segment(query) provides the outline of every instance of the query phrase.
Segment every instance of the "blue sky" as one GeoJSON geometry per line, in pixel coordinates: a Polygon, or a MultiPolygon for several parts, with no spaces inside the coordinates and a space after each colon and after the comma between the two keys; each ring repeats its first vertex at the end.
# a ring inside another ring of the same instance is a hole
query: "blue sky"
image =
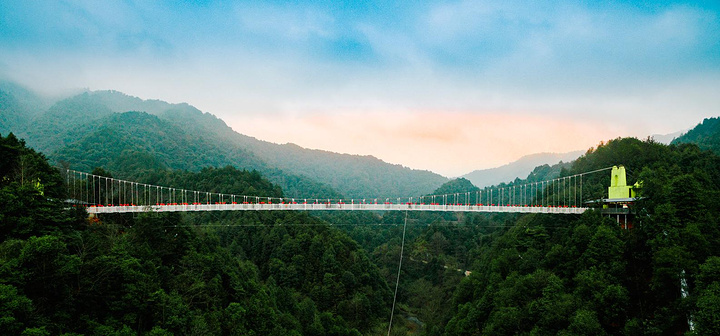
{"type": "Polygon", "coordinates": [[[115,89],[138,97],[188,103],[220,117],[239,132],[277,143],[294,142],[306,147],[377,156],[387,161],[453,176],[506,163],[524,154],[585,149],[609,138],[672,132],[694,126],[705,117],[720,115],[720,9],[717,2],[654,2],[436,1],[429,2],[349,1],[266,2],[218,1],[9,1],[0,4],[0,75],[47,93],[59,94],[78,89],[115,89]]]}

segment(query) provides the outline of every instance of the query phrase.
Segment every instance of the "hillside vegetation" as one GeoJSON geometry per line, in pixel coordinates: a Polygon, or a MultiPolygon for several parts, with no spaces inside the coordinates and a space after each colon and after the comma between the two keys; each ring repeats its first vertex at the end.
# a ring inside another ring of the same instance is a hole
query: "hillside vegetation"
{"type": "MultiPolygon", "coordinates": [[[[388,284],[399,283],[393,335],[720,335],[720,157],[715,150],[720,147],[718,119],[708,119],[670,146],[631,138],[618,138],[592,148],[574,162],[536,167],[528,177],[499,184],[505,187],[597,170],[621,164],[627,168],[629,184],[640,183],[639,199],[633,206],[632,229],[625,229],[596,209],[580,215],[402,212],[225,212],[89,216],[83,209],[66,205],[62,177],[43,156],[13,135],[0,136],[0,274],[0,330],[9,335],[171,335],[331,335],[386,334],[393,292],[388,284]],[[405,222],[407,226],[404,248],[401,244],[405,222]],[[401,250],[404,258],[397,279],[401,250]]],[[[51,141],[39,141],[60,164],[138,181],[204,191],[278,197],[298,194],[334,195],[428,190],[418,194],[464,194],[479,190],[464,178],[449,181],[365,157],[347,156],[261,142],[235,133],[220,120],[184,104],[146,101],[114,92],[95,92],[73,97],[31,117],[9,114],[1,122],[17,125],[35,120],[38,129],[22,128],[34,137],[53,132],[51,141]],[[400,184],[394,185],[376,176],[383,174],[400,184]],[[290,158],[283,169],[281,155],[290,158]],[[410,188],[415,176],[423,180],[410,188]]],[[[587,199],[606,198],[611,175],[605,171],[585,176],[576,189],[587,199]]],[[[0,102],[18,111],[34,104],[7,96],[0,102]]]]}
{"type": "MultiPolygon", "coordinates": [[[[12,132],[25,139],[33,148],[45,152],[51,160],[67,162],[73,168],[82,170],[95,166],[117,165],[113,161],[120,155],[124,156],[123,161],[133,156],[139,161],[152,161],[152,167],[197,170],[210,166],[219,167],[230,165],[244,169],[261,171],[268,179],[278,184],[292,197],[397,197],[426,194],[446,182],[446,178],[432,172],[416,170],[384,162],[374,157],[333,153],[319,150],[310,150],[291,144],[281,145],[263,141],[237,133],[212,114],[202,112],[189,104],[172,104],[158,100],[144,100],[115,91],[103,91],[85,92],[59,101],[45,110],[38,110],[42,104],[19,104],[17,97],[19,90],[4,90],[0,87],[0,118],[0,130],[12,132]]],[[[121,169],[123,176],[131,172],[121,169]]]]}
{"type": "MultiPolygon", "coordinates": [[[[636,221],[633,230],[623,230],[611,219],[590,211],[579,218],[530,215],[518,218],[517,223],[478,255],[473,274],[463,282],[455,295],[457,310],[445,329],[446,334],[459,335],[485,334],[496,335],[526,334],[611,335],[661,335],[688,332],[688,319],[693,321],[698,335],[716,334],[719,326],[714,317],[720,305],[716,269],[720,260],[720,231],[718,226],[720,179],[720,158],[708,152],[703,152],[693,145],[667,147],[653,142],[643,142],[633,139],[618,139],[605,144],[581,157],[567,174],[605,167],[612,164],[625,163],[636,179],[643,182],[642,196],[646,198],[638,204],[636,221]],[[683,298],[682,290],[690,294],[683,298]]],[[[591,180],[588,189],[595,189],[591,180]]]]}
{"type": "MultiPolygon", "coordinates": [[[[402,312],[423,322],[421,335],[712,335],[720,333],[717,317],[720,305],[720,157],[691,144],[668,146],[653,142],[627,138],[612,140],[590,150],[560,175],[566,176],[624,163],[629,171],[628,182],[642,181],[641,200],[634,209],[637,213],[631,230],[622,229],[613,218],[603,216],[597,211],[590,211],[581,216],[555,216],[551,215],[410,213],[399,296],[402,312]],[[467,278],[463,274],[464,269],[473,272],[467,278]]],[[[368,224],[346,227],[348,233],[370,252],[388,282],[394,280],[400,248],[403,214],[386,213],[378,216],[370,214],[338,214],[330,221],[338,223],[354,222],[368,224]]],[[[611,175],[606,172],[586,176],[583,188],[590,198],[606,195],[611,175]]],[[[473,186],[460,179],[436,191],[454,193],[473,186]]],[[[418,326],[406,321],[396,334],[411,333],[418,326]]]]}
{"type": "MultiPolygon", "coordinates": [[[[333,334],[382,333],[392,297],[388,284],[394,282],[399,260],[403,213],[222,213],[125,216],[107,216],[88,220],[82,209],[67,209],[62,203],[62,179],[41,156],[12,136],[2,138],[3,171],[2,200],[2,229],[0,282],[2,289],[3,329],[12,333],[60,334],[74,332],[93,334],[166,333],[247,334],[333,334]],[[324,223],[339,224],[345,234],[324,223]]],[[[459,335],[624,335],[717,334],[720,330],[716,317],[720,309],[720,168],[720,157],[691,144],[672,146],[634,139],[616,139],[591,150],[560,174],[566,176],[624,162],[630,173],[629,182],[642,181],[641,201],[637,203],[633,230],[624,230],[612,219],[592,210],[579,217],[550,215],[414,213],[407,215],[408,228],[394,334],[459,335]]],[[[197,172],[157,170],[144,177],[160,183],[215,191],[280,196],[283,192],[256,173],[228,167],[197,172]]],[[[603,173],[585,180],[583,188],[589,194],[606,190],[610,178],[603,173]]],[[[437,192],[473,188],[467,180],[457,180],[437,192]]]]}
{"type": "MultiPolygon", "coordinates": [[[[177,335],[359,335],[377,326],[387,316],[390,292],[375,266],[359,246],[344,234],[303,213],[236,213],[219,218],[207,215],[185,216],[178,214],[159,215],[88,217],[83,209],[65,206],[61,175],[40,155],[15,137],[0,137],[0,202],[5,205],[0,209],[0,329],[6,335],[128,335],[132,334],[177,335]]],[[[159,180],[178,185],[211,190],[220,186],[230,192],[282,196],[282,191],[255,173],[228,168],[208,169],[196,173],[167,171],[159,180]]]]}
{"type": "Polygon", "coordinates": [[[690,143],[698,145],[702,149],[712,150],[715,153],[720,155],[720,118],[716,117],[704,119],[702,123],[698,124],[696,127],[672,141],[673,144],[690,143]]]}

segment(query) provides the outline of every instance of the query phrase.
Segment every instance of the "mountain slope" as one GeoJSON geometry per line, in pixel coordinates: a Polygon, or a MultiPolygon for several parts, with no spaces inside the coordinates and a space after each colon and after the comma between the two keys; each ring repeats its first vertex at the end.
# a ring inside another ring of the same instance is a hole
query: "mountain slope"
{"type": "Polygon", "coordinates": [[[672,144],[692,143],[697,145],[702,149],[710,150],[717,154],[720,154],[720,118],[717,117],[713,118],[708,118],[686,133],[672,141],[672,144]]]}
{"type": "Polygon", "coordinates": [[[48,154],[51,159],[68,162],[81,169],[107,164],[114,169],[131,169],[125,174],[131,174],[148,167],[198,170],[209,165],[232,165],[242,169],[256,169],[283,188],[287,195],[298,197],[320,196],[314,191],[324,190],[322,197],[396,197],[426,194],[446,182],[446,178],[432,172],[415,170],[387,163],[374,157],[332,153],[326,151],[305,149],[293,144],[280,145],[260,140],[237,133],[220,119],[209,113],[205,113],[186,103],[173,104],[158,100],[145,100],[116,91],[88,91],[59,101],[48,108],[33,103],[24,108],[17,102],[27,100],[19,89],[2,91],[0,85],[0,107],[6,106],[0,115],[0,131],[12,132],[25,139],[29,145],[48,154]],[[122,113],[129,111],[148,112],[145,116],[122,113]],[[132,134],[134,126],[140,134],[132,134]],[[147,125],[142,124],[141,120],[148,121],[147,125]]]}
{"type": "Polygon", "coordinates": [[[525,179],[536,167],[544,165],[552,165],[561,161],[566,162],[573,161],[582,155],[584,151],[575,151],[566,153],[540,153],[525,156],[514,162],[495,168],[481,170],[477,170],[461,176],[471,181],[476,186],[481,188],[515,180],[517,178],[525,179]]]}
{"type": "Polygon", "coordinates": [[[89,171],[98,166],[116,172],[118,177],[145,180],[157,171],[167,169],[196,171],[209,166],[214,167],[233,166],[243,169],[260,171],[272,181],[280,185],[288,195],[300,195],[306,197],[341,197],[338,193],[326,185],[313,181],[306,177],[292,175],[271,167],[248,151],[232,146],[225,146],[210,139],[196,136],[173,123],[143,112],[112,113],[104,118],[93,121],[84,127],[82,134],[75,134],[75,139],[53,153],[52,158],[59,162],[66,162],[74,169],[89,171]]]}
{"type": "MultiPolygon", "coordinates": [[[[108,216],[88,218],[85,210],[65,203],[63,177],[45,158],[13,136],[0,136],[0,256],[0,329],[3,335],[352,335],[368,334],[386,321],[391,300],[390,289],[368,254],[346,235],[304,212],[233,212],[222,215],[206,213],[173,213],[108,216]]],[[[203,169],[199,172],[159,171],[159,179],[169,184],[212,191],[282,196],[280,189],[256,173],[228,167],[203,169]]],[[[163,126],[156,117],[135,113],[132,119],[163,126]]]]}
{"type": "Polygon", "coordinates": [[[37,150],[47,153],[51,153],[69,144],[86,132],[97,127],[95,121],[112,114],[111,110],[87,93],[83,93],[60,101],[51,106],[47,111],[36,115],[19,134],[27,139],[28,143],[37,150]]]}
{"type": "Polygon", "coordinates": [[[194,171],[203,166],[223,166],[233,163],[238,166],[249,169],[262,169],[266,167],[250,153],[242,151],[231,152],[222,150],[207,140],[191,136],[169,122],[143,112],[126,112],[113,114],[105,118],[93,122],[94,126],[80,138],[55,152],[52,156],[59,160],[71,160],[73,166],[86,171],[90,170],[96,165],[106,167],[112,170],[119,170],[119,164],[123,159],[136,154],[147,154],[156,159],[154,166],[160,165],[165,168],[194,171]]]}
{"type": "Polygon", "coordinates": [[[414,195],[427,194],[449,179],[429,171],[417,170],[385,162],[372,156],[366,156],[343,154],[320,150],[307,149],[290,143],[282,145],[264,141],[235,132],[220,119],[208,113],[203,113],[189,105],[178,104],[161,114],[161,116],[178,124],[190,133],[215,139],[220,142],[236,145],[255,154],[269,165],[294,174],[303,175],[327,184],[339,191],[347,197],[355,198],[372,197],[400,197],[414,195]]]}
{"type": "Polygon", "coordinates": [[[0,81],[0,134],[6,134],[10,132],[15,132],[25,128],[30,120],[40,111],[44,111],[48,106],[47,100],[27,89],[11,82],[0,81]]]}
{"type": "Polygon", "coordinates": [[[427,171],[414,170],[400,165],[390,164],[371,156],[366,156],[342,154],[319,150],[308,150],[293,144],[278,145],[264,142],[259,142],[250,147],[269,163],[290,171],[301,171],[313,178],[325,181],[332,186],[342,190],[349,197],[399,197],[426,194],[448,180],[437,174],[427,171]]]}
{"type": "MultiPolygon", "coordinates": [[[[211,114],[202,112],[189,104],[171,104],[157,100],[148,101],[126,95],[116,91],[99,91],[86,93],[80,96],[101,115],[106,115],[108,111],[123,112],[129,109],[151,113],[183,130],[187,135],[208,141],[224,148],[228,151],[238,151],[253,154],[256,159],[265,163],[262,167],[258,165],[238,166],[242,168],[259,169],[274,182],[280,184],[287,194],[293,195],[286,189],[288,182],[278,175],[277,170],[285,172],[284,176],[305,176],[319,183],[325,184],[338,191],[346,197],[358,198],[369,197],[397,197],[426,194],[446,182],[446,178],[432,172],[415,170],[399,165],[390,164],[371,156],[340,154],[326,151],[306,149],[293,144],[280,145],[260,140],[237,133],[220,119],[211,114]]],[[[47,149],[47,144],[41,141],[40,146],[47,149]]],[[[218,161],[211,158],[208,163],[218,161]]],[[[81,99],[73,96],[72,101],[81,99]]]]}
{"type": "MultiPolygon", "coordinates": [[[[589,211],[580,216],[518,215],[483,247],[470,252],[472,274],[455,287],[453,311],[445,328],[446,335],[642,335],[719,334],[716,322],[718,302],[717,290],[720,248],[719,213],[720,157],[706,151],[702,152],[694,145],[666,146],[653,141],[642,141],[632,138],[618,138],[589,151],[563,172],[563,176],[595,170],[622,163],[631,172],[629,181],[643,181],[642,200],[633,206],[637,214],[632,230],[623,230],[613,218],[604,217],[599,211],[589,211]],[[680,298],[685,281],[693,288],[694,297],[680,298]],[[693,316],[695,333],[689,330],[688,316],[693,316]]],[[[597,198],[606,193],[610,175],[604,172],[587,176],[582,185],[585,194],[598,192],[597,198]]],[[[455,247],[467,241],[464,236],[447,236],[455,247]]]]}
{"type": "Polygon", "coordinates": [[[17,128],[26,122],[24,117],[26,114],[23,108],[15,97],[8,93],[0,90],[0,134],[6,134],[17,128]]]}

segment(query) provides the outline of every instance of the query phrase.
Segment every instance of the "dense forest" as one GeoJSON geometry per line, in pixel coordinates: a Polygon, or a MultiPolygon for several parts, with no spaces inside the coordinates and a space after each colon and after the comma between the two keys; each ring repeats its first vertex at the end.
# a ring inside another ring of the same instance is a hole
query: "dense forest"
{"type": "Polygon", "coordinates": [[[672,141],[672,144],[692,143],[697,145],[702,149],[710,150],[719,155],[720,155],[720,117],[715,117],[713,118],[708,118],[703,120],[703,122],[691,130],[672,141]]]}
{"type": "MultiPolygon", "coordinates": [[[[90,216],[81,208],[67,203],[62,176],[46,157],[12,134],[0,136],[0,328],[8,335],[186,335],[386,335],[401,253],[404,249],[392,335],[720,335],[720,163],[717,119],[708,119],[670,146],[626,137],[599,144],[572,163],[538,166],[528,177],[501,184],[509,186],[597,170],[620,164],[626,167],[630,184],[638,182],[640,199],[633,205],[633,227],[626,230],[596,209],[579,215],[365,212],[222,212],[90,216]],[[407,224],[405,244],[401,249],[403,224],[407,224]]],[[[76,98],[133,109],[139,106],[151,113],[108,111],[86,128],[59,134],[47,146],[60,146],[53,152],[59,163],[78,165],[97,174],[181,188],[249,195],[283,197],[289,190],[332,197],[342,194],[307,177],[288,175],[266,163],[259,153],[239,148],[228,152],[210,140],[196,137],[198,130],[158,116],[169,111],[165,102],[134,100],[118,93],[76,98]]],[[[591,198],[603,198],[609,184],[609,173],[588,175],[580,188],[591,198]]],[[[455,179],[426,194],[463,193],[479,190],[466,179],[455,179]]],[[[31,110],[32,99],[0,94],[0,105],[31,110]]],[[[46,110],[57,115],[85,105],[70,100],[46,110]]],[[[3,122],[16,124],[42,117],[3,114],[3,122]]],[[[189,105],[177,105],[172,109],[190,109],[189,105]]]]}
{"type": "MultiPolygon", "coordinates": [[[[521,184],[558,168],[564,177],[624,162],[629,173],[629,182],[642,182],[641,199],[634,207],[635,216],[632,230],[622,229],[614,219],[601,215],[599,211],[589,211],[581,216],[568,216],[500,214],[491,215],[412,213],[409,218],[405,254],[407,258],[401,275],[399,300],[404,313],[418,318],[422,326],[407,320],[405,325],[394,331],[398,334],[453,335],[709,335],[720,334],[720,223],[720,157],[691,144],[667,146],[653,142],[627,138],[610,141],[590,150],[573,164],[556,167],[540,167],[525,180],[511,182],[521,184]],[[463,273],[466,269],[472,272],[467,278],[463,273]]],[[[346,226],[347,233],[368,250],[388,282],[394,281],[402,226],[381,224],[401,222],[402,214],[348,214],[333,214],[329,222],[377,224],[346,226]]],[[[609,173],[586,178],[584,190],[599,197],[608,191],[609,173]]],[[[448,182],[438,192],[456,193],[473,188],[465,179],[448,182]]]]}
{"type": "MultiPolygon", "coordinates": [[[[596,211],[587,212],[579,218],[527,215],[513,219],[513,225],[479,250],[471,251],[474,273],[462,281],[454,294],[454,311],[444,330],[447,335],[512,335],[517,334],[540,335],[669,335],[689,332],[701,335],[719,334],[720,328],[717,318],[720,307],[718,263],[720,259],[720,229],[718,225],[720,181],[720,157],[692,145],[668,146],[635,139],[616,139],[591,150],[575,162],[563,175],[588,171],[623,162],[631,173],[630,179],[642,182],[641,199],[636,206],[635,227],[630,230],[622,230],[614,220],[602,216],[596,211]]],[[[603,182],[597,179],[598,189],[603,182]]]]}
{"type": "MultiPolygon", "coordinates": [[[[81,208],[67,207],[63,200],[64,189],[59,172],[48,164],[44,156],[27,147],[13,135],[0,138],[1,173],[0,186],[0,304],[0,328],[4,334],[41,335],[129,335],[139,333],[153,335],[185,334],[268,335],[356,335],[369,332],[388,316],[390,290],[367,254],[345,234],[304,213],[255,213],[185,216],[179,214],[157,215],[90,217],[81,208]]],[[[278,195],[281,191],[255,173],[227,168],[203,170],[197,173],[184,172],[168,173],[167,180],[199,187],[214,185],[235,186],[237,192],[255,189],[258,194],[278,195]]]]}

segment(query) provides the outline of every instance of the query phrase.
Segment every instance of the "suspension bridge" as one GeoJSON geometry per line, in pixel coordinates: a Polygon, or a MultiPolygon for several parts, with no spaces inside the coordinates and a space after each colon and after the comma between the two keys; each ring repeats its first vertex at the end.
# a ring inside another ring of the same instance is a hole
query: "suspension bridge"
{"type": "Polygon", "coordinates": [[[230,211],[324,211],[331,210],[354,211],[427,211],[573,214],[581,214],[589,209],[586,205],[583,190],[583,181],[586,176],[613,169],[609,167],[594,171],[542,181],[488,188],[480,190],[445,194],[408,197],[350,199],[269,197],[231,194],[193,190],[148,184],[103,176],[67,169],[64,172],[69,197],[68,203],[86,208],[87,212],[91,214],[157,212],[230,211]]]}

